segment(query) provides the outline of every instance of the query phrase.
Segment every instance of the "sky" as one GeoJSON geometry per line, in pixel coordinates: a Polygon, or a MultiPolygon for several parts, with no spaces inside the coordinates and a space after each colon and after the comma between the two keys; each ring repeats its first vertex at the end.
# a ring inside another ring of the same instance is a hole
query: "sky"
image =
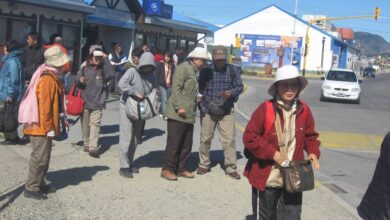
{"type": "Polygon", "coordinates": [[[337,27],[346,27],[351,28],[355,31],[362,31],[380,35],[390,42],[390,0],[165,0],[165,4],[172,4],[175,12],[192,17],[217,25],[225,25],[249,15],[273,4],[277,5],[281,8],[294,14],[295,6],[295,1],[297,1],[297,13],[299,17],[306,14],[324,15],[328,17],[361,16],[359,15],[374,15],[374,11],[375,7],[379,7],[381,11],[377,22],[373,18],[336,21],[331,22],[337,27]]]}

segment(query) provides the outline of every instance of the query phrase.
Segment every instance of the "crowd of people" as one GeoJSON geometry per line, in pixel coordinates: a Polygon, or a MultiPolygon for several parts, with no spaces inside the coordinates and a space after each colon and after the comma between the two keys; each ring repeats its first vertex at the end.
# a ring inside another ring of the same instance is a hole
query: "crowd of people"
{"type": "MultiPolygon", "coordinates": [[[[29,161],[29,168],[24,193],[25,197],[41,200],[47,199],[47,194],[56,190],[47,185],[45,177],[48,170],[53,139],[67,132],[66,105],[65,88],[66,84],[73,84],[81,91],[84,102],[83,111],[80,115],[84,151],[94,158],[99,158],[99,137],[102,118],[108,92],[119,96],[119,175],[128,178],[134,178],[133,174],[141,172],[133,163],[137,146],[142,143],[142,136],[146,121],[130,119],[126,112],[126,101],[130,98],[142,101],[154,89],[158,90],[161,103],[159,114],[167,125],[165,151],[162,161],[163,165],[160,176],[168,181],[175,181],[179,178],[195,178],[194,174],[186,168],[188,158],[192,150],[194,129],[197,108],[200,112],[199,164],[195,174],[202,175],[210,172],[210,145],[217,129],[224,154],[224,165],[226,176],[239,181],[241,177],[237,169],[235,116],[234,106],[243,90],[240,67],[227,63],[227,52],[224,46],[215,46],[211,54],[200,44],[185,57],[182,50],[152,53],[147,45],[132,50],[130,60],[124,55],[120,44],[113,41],[111,51],[107,54],[101,43],[90,44],[82,63],[73,82],[66,81],[65,76],[71,71],[70,58],[65,47],[61,46],[61,35],[53,34],[48,44],[42,45],[38,33],[32,32],[27,35],[27,45],[22,49],[16,41],[6,41],[4,48],[3,65],[0,72],[0,110],[9,105],[17,106],[16,117],[23,126],[24,140],[19,137],[17,131],[5,132],[3,145],[31,142],[32,151],[29,161]]],[[[248,179],[252,189],[253,216],[257,219],[300,219],[302,207],[302,192],[290,192],[286,190],[280,169],[286,161],[293,161],[305,159],[305,151],[314,169],[319,169],[320,145],[314,123],[314,119],[308,105],[299,98],[308,85],[307,79],[299,75],[298,69],[294,66],[286,65],[277,70],[274,82],[270,86],[268,92],[271,98],[263,103],[255,110],[246,127],[243,137],[245,155],[248,159],[244,174],[248,179]]],[[[369,204],[363,202],[359,209],[361,213],[365,212],[369,204]]]]}

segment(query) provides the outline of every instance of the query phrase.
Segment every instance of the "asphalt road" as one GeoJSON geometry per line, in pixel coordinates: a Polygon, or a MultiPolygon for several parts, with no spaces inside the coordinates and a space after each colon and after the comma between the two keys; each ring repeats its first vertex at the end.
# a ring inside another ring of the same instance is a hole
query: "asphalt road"
{"type": "MultiPolygon", "coordinates": [[[[301,98],[310,106],[314,115],[317,129],[322,135],[322,143],[321,170],[316,173],[316,178],[348,203],[354,207],[358,205],[372,177],[376,162],[379,155],[378,151],[382,138],[390,129],[390,102],[388,102],[390,94],[388,85],[390,84],[390,74],[378,74],[375,79],[367,78],[363,79],[362,87],[361,104],[356,104],[345,102],[323,102],[319,101],[321,85],[322,81],[318,79],[309,80],[309,86],[301,98]],[[369,147],[366,143],[360,145],[361,140],[360,137],[366,137],[367,142],[372,142],[369,147]],[[377,141],[370,141],[374,136],[377,141]],[[332,144],[337,139],[338,144],[332,144]]],[[[249,117],[259,104],[270,97],[267,93],[267,89],[273,80],[256,79],[244,77],[243,81],[248,87],[246,91],[240,98],[238,105],[238,109],[249,117]]],[[[240,122],[245,126],[244,119],[240,122]]]]}

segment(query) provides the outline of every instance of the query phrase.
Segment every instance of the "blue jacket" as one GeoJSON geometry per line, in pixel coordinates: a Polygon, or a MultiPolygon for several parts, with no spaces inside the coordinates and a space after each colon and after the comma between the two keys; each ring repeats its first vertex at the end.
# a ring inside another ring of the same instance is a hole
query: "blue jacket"
{"type": "Polygon", "coordinates": [[[4,101],[8,98],[12,98],[14,100],[19,101],[22,97],[24,91],[25,81],[23,74],[21,65],[20,58],[22,51],[18,50],[14,50],[8,54],[3,56],[2,59],[4,63],[2,68],[0,71],[0,101],[4,101]]]}

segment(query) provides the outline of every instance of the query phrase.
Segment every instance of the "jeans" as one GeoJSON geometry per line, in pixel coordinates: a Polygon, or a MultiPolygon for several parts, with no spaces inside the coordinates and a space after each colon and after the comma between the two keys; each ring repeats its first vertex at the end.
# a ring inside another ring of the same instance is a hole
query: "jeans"
{"type": "Polygon", "coordinates": [[[165,116],[166,107],[167,105],[168,99],[171,93],[171,87],[158,86],[158,88],[160,92],[161,103],[160,112],[162,114],[165,116]]]}

